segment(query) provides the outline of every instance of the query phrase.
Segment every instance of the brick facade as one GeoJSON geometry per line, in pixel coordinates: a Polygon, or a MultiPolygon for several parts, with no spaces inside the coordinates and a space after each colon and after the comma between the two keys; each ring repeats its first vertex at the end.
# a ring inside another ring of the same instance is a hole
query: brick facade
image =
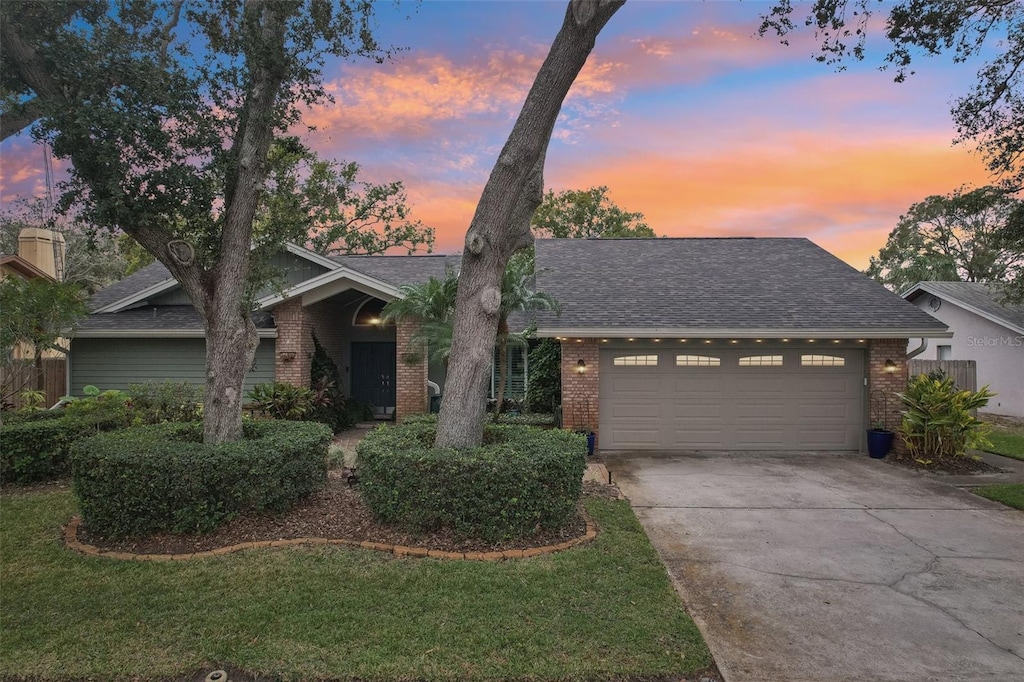
{"type": "MultiPolygon", "coordinates": [[[[868,428],[873,428],[881,421],[886,429],[898,431],[901,421],[901,403],[896,393],[905,391],[909,378],[909,362],[906,355],[908,339],[877,339],[869,341],[867,358],[868,392],[868,428]],[[895,371],[886,372],[886,360],[891,360],[895,367],[895,371]]],[[[893,447],[894,452],[901,452],[905,449],[901,439],[896,437],[893,447]]]]}
{"type": "Polygon", "coordinates": [[[416,322],[403,320],[396,323],[396,349],[397,353],[395,385],[396,389],[396,421],[400,421],[410,414],[421,414],[428,411],[428,394],[427,389],[428,369],[427,351],[419,344],[413,343],[412,338],[419,326],[416,322]]]}
{"type": "Polygon", "coordinates": [[[598,408],[600,369],[599,341],[596,339],[568,340],[561,341],[562,424],[564,429],[575,430],[590,429],[597,433],[599,419],[598,408]],[[579,360],[584,360],[586,371],[580,372],[579,360]]]}
{"type": "Polygon", "coordinates": [[[309,386],[311,362],[314,348],[312,338],[312,318],[303,307],[299,298],[284,301],[273,309],[273,314],[278,333],[275,348],[275,378],[277,382],[288,383],[298,386],[309,386]]]}

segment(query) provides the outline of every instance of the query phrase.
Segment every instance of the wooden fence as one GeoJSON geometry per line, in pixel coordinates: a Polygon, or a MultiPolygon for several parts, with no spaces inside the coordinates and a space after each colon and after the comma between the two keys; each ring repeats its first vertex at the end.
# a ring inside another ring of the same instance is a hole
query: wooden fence
{"type": "MultiPolygon", "coordinates": [[[[36,385],[36,369],[31,360],[0,367],[0,394],[6,400],[10,401],[15,407],[19,407],[21,402],[17,394],[24,390],[34,390],[36,385]]],[[[65,358],[44,358],[42,363],[43,387],[46,396],[44,406],[49,407],[53,405],[67,393],[66,380],[66,368],[67,364],[65,358]]]]}
{"type": "Polygon", "coordinates": [[[962,390],[977,391],[977,369],[975,360],[933,360],[911,359],[909,365],[911,377],[937,370],[941,370],[953,378],[956,386],[962,390]]]}

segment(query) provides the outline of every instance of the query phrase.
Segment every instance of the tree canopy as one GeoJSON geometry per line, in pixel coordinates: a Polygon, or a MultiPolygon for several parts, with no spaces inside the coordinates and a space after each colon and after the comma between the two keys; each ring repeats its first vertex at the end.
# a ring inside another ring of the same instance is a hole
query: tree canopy
{"type": "MultiPolygon", "coordinates": [[[[971,90],[953,101],[951,113],[957,129],[956,143],[973,141],[984,156],[989,169],[1005,188],[1016,191],[1024,187],[1024,68],[1024,4],[1016,0],[903,0],[884,4],[877,0],[816,0],[811,4],[800,3],[796,6],[807,10],[803,20],[805,26],[812,27],[819,42],[818,60],[844,68],[846,60],[863,60],[867,55],[866,43],[870,35],[880,24],[875,17],[877,6],[888,12],[884,24],[884,35],[892,47],[883,60],[883,68],[893,68],[896,82],[901,82],[913,73],[915,59],[950,52],[955,61],[962,62],[979,55],[993,55],[981,66],[971,90]]],[[[786,36],[797,28],[792,17],[796,11],[792,0],[776,0],[762,19],[760,34],[776,33],[787,43],[786,36]]]]}
{"type": "Polygon", "coordinates": [[[5,136],[34,122],[33,134],[48,141],[56,158],[70,160],[70,180],[61,205],[75,205],[85,223],[127,233],[169,268],[204,320],[207,351],[207,379],[204,396],[204,438],[208,443],[234,440],[241,436],[242,382],[259,342],[248,309],[251,263],[279,245],[285,236],[270,225],[254,234],[254,222],[266,190],[272,144],[300,122],[303,109],[330,99],[321,76],[328,56],[386,58],[373,36],[373,3],[366,0],[131,0],[112,4],[102,0],[7,1],[0,5],[0,57],[5,67],[0,78],[0,134],[5,136]]]}
{"type": "Polygon", "coordinates": [[[1003,235],[1010,217],[1022,202],[1009,196],[998,188],[989,186],[973,190],[960,189],[944,196],[930,196],[912,206],[900,219],[877,256],[871,258],[867,274],[896,292],[901,292],[920,280],[1005,283],[1020,277],[1024,272],[1024,250],[1006,241],[1003,235]]]}
{"type": "Polygon", "coordinates": [[[567,190],[556,193],[552,189],[547,192],[532,218],[531,225],[536,236],[560,238],[619,238],[656,237],[655,232],[646,224],[643,213],[626,211],[613,202],[608,196],[608,186],[599,186],[581,190],[567,190]]]}

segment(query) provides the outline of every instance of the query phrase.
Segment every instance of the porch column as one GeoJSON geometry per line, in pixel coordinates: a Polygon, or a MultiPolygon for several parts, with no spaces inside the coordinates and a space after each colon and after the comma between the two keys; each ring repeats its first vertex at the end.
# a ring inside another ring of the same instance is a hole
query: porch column
{"type": "Polygon", "coordinates": [[[407,415],[427,413],[428,409],[427,396],[428,367],[427,350],[421,345],[413,342],[412,338],[419,327],[419,323],[408,320],[399,320],[396,324],[396,403],[395,414],[396,422],[401,422],[407,415]]]}
{"type": "Polygon", "coordinates": [[[312,321],[298,298],[286,300],[273,309],[273,315],[278,334],[275,344],[275,381],[308,388],[310,381],[311,361],[314,349],[312,338],[312,321]]]}
{"type": "MultiPolygon", "coordinates": [[[[906,355],[908,339],[874,339],[869,341],[867,358],[868,372],[868,428],[873,428],[876,422],[881,421],[887,429],[896,431],[900,428],[902,403],[895,394],[906,390],[909,379],[909,362],[906,355]]],[[[900,454],[905,453],[905,445],[898,435],[894,440],[893,451],[900,454]]]]}
{"type": "Polygon", "coordinates": [[[597,434],[599,417],[599,339],[565,339],[561,343],[562,426],[569,430],[592,430],[597,434]]]}

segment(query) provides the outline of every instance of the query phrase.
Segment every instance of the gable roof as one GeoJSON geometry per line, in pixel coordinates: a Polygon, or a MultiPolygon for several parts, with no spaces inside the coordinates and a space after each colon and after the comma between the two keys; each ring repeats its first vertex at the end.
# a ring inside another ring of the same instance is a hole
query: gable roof
{"type": "Polygon", "coordinates": [[[431,255],[354,255],[332,257],[336,263],[393,285],[397,287],[406,284],[423,284],[431,278],[442,279],[445,275],[446,269],[451,269],[458,273],[461,261],[461,255],[429,254],[431,255]]]}
{"type": "Polygon", "coordinates": [[[1024,334],[1024,305],[1013,305],[1001,302],[1001,292],[988,284],[973,282],[925,281],[916,284],[903,294],[903,298],[911,302],[927,293],[952,302],[972,312],[1014,331],[1024,334]]]}
{"type": "Polygon", "coordinates": [[[641,336],[716,337],[811,336],[879,338],[948,337],[947,326],[805,238],[684,238],[676,239],[544,239],[536,241],[537,288],[556,297],[562,307],[561,314],[537,313],[538,336],[616,337],[641,336]]]}
{"type": "Polygon", "coordinates": [[[11,255],[5,254],[0,256],[0,266],[5,266],[20,273],[26,279],[30,279],[43,278],[53,280],[54,278],[47,273],[43,271],[27,260],[18,255],[11,255]]]}

